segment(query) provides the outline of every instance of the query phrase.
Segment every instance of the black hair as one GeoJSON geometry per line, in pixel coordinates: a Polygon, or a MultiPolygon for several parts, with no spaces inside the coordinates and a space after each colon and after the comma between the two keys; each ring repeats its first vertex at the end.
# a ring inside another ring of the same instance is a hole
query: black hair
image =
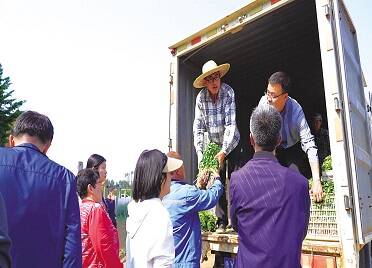
{"type": "Polygon", "coordinates": [[[322,115],[319,113],[315,113],[312,118],[314,119],[312,120],[317,119],[321,121],[322,121],[322,115]]]}
{"type": "Polygon", "coordinates": [[[276,84],[280,84],[284,93],[289,93],[289,92],[291,88],[291,82],[289,77],[286,73],[282,71],[278,71],[278,72],[273,73],[268,80],[268,83],[271,85],[276,84]]]}
{"type": "Polygon", "coordinates": [[[256,107],[252,113],[250,121],[250,131],[256,144],[262,148],[262,150],[271,152],[275,150],[279,138],[281,134],[282,120],[280,113],[271,105],[260,105],[256,107]]]}
{"type": "Polygon", "coordinates": [[[50,120],[46,115],[41,114],[34,111],[25,111],[16,119],[14,127],[12,130],[11,134],[16,137],[21,135],[26,134],[30,136],[35,137],[40,140],[44,145],[52,141],[54,133],[54,129],[52,124],[50,120]]]}
{"type": "Polygon", "coordinates": [[[95,169],[95,170],[98,169],[99,165],[100,165],[107,160],[102,156],[97,154],[92,154],[88,159],[87,161],[86,168],[95,169]]]}
{"type": "Polygon", "coordinates": [[[161,190],[161,186],[165,178],[166,178],[163,170],[167,162],[167,156],[160,151],[155,149],[156,150],[146,150],[142,152],[138,159],[135,169],[134,173],[133,188],[133,198],[136,202],[159,197],[161,190]]]}
{"type": "Polygon", "coordinates": [[[91,169],[83,169],[78,172],[77,177],[77,192],[81,199],[82,199],[86,197],[88,193],[88,189],[87,189],[89,184],[93,186],[95,188],[98,182],[99,176],[98,172],[91,169]]]}

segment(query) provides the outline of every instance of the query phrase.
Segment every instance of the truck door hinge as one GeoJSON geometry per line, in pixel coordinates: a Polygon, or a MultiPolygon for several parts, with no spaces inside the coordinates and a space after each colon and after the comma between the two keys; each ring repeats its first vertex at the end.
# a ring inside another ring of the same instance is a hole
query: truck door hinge
{"type": "Polygon", "coordinates": [[[170,74],[169,78],[169,82],[170,86],[173,86],[173,75],[170,74]]]}
{"type": "Polygon", "coordinates": [[[341,111],[342,107],[341,108],[341,104],[338,98],[339,97],[335,97],[334,100],[335,109],[337,112],[341,111]]]}
{"type": "Polygon", "coordinates": [[[329,18],[330,14],[330,8],[328,4],[322,7],[324,7],[324,13],[327,18],[329,18]]]}
{"type": "Polygon", "coordinates": [[[349,196],[345,195],[344,196],[344,202],[345,210],[349,212],[352,210],[352,206],[349,196]]]}

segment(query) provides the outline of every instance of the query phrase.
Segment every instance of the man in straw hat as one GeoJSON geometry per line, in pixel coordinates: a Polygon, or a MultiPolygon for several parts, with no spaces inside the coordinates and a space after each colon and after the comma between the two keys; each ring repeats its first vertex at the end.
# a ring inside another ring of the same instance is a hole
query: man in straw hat
{"type": "MultiPolygon", "coordinates": [[[[232,154],[230,155],[239,142],[240,136],[239,132],[237,128],[235,119],[236,115],[234,91],[229,85],[221,82],[221,78],[229,71],[230,65],[228,63],[217,65],[212,59],[203,65],[202,70],[202,74],[195,79],[193,86],[198,89],[203,88],[197,96],[196,100],[194,124],[193,123],[194,142],[199,164],[203,156],[203,149],[204,133],[207,132],[210,142],[214,142],[222,147],[221,151],[216,156],[221,168],[221,181],[224,185],[226,177],[225,157],[229,159],[229,165],[228,176],[230,176],[233,166],[232,154]]],[[[218,218],[218,227],[217,232],[224,232],[228,222],[227,215],[227,205],[225,191],[217,204],[216,211],[216,215],[218,218]]]]}

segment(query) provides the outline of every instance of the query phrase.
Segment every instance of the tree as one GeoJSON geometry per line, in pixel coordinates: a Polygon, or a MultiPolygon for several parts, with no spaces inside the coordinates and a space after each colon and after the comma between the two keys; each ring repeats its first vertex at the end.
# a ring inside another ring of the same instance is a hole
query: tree
{"type": "Polygon", "coordinates": [[[10,90],[9,87],[11,84],[9,77],[3,77],[3,69],[0,63],[0,146],[3,146],[7,143],[9,135],[15,120],[21,113],[19,109],[25,101],[23,100],[17,100],[12,97],[14,90],[10,90]]]}
{"type": "Polygon", "coordinates": [[[120,180],[118,183],[120,187],[120,188],[124,189],[128,189],[132,187],[132,186],[128,181],[124,180],[120,180]]]}

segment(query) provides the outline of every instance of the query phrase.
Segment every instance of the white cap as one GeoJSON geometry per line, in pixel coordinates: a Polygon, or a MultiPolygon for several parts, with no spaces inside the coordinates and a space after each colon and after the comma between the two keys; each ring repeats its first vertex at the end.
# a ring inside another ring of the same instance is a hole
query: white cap
{"type": "Polygon", "coordinates": [[[166,173],[174,171],[181,167],[183,165],[183,161],[175,158],[169,157],[167,157],[167,162],[163,170],[163,173],[166,173]]]}

